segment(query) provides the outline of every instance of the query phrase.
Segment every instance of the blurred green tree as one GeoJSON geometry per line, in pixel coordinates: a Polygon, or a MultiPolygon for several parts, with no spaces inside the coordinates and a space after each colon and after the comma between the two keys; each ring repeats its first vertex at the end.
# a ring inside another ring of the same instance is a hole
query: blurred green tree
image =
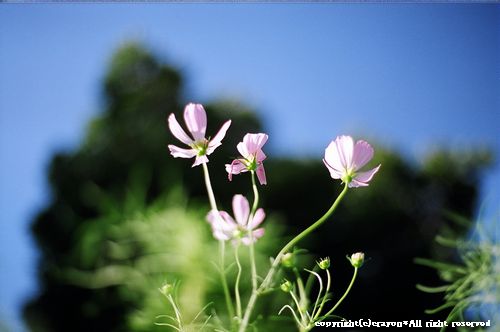
{"type": "MultiPolygon", "coordinates": [[[[182,303],[191,315],[213,298],[221,297],[215,281],[210,281],[211,271],[206,254],[216,250],[203,217],[208,209],[201,169],[191,167],[192,160],[173,160],[165,146],[174,140],[165,127],[168,113],[182,114],[182,79],[178,71],[162,63],[140,45],[130,44],[121,48],[114,56],[104,82],[104,112],[90,123],[86,137],[76,151],[56,154],[51,162],[49,176],[52,193],[51,202],[34,220],[32,229],[40,250],[39,275],[40,293],[25,306],[25,317],[32,331],[155,331],[155,316],[165,313],[167,306],[156,289],[169,278],[180,278],[188,292],[182,303]]],[[[473,154],[467,160],[460,154],[435,153],[417,169],[394,153],[378,148],[374,162],[384,164],[370,187],[351,190],[335,216],[323,229],[300,245],[315,254],[332,258],[335,282],[334,296],[339,294],[350,278],[350,266],[344,255],[363,250],[370,259],[361,271],[358,285],[339,309],[344,317],[396,320],[419,318],[433,300],[414,289],[417,282],[432,284],[438,277],[413,264],[413,257],[431,257],[434,234],[443,226],[441,215],[444,209],[454,210],[470,217],[474,211],[481,171],[489,162],[489,153],[473,154]]],[[[328,207],[340,189],[339,183],[332,180],[320,160],[269,159],[266,163],[269,185],[262,189],[263,206],[278,226],[270,227],[260,246],[261,267],[267,264],[266,255],[274,255],[285,240],[278,237],[280,221],[286,225],[286,237],[307,226],[328,207]]],[[[262,127],[254,112],[241,104],[226,101],[206,105],[209,120],[207,133],[215,133],[224,120],[231,118],[233,122],[224,143],[211,158],[210,165],[214,189],[223,208],[230,209],[230,198],[236,193],[250,194],[249,177],[237,176],[229,186],[223,165],[237,154],[235,147],[245,133],[262,131],[262,127]]],[[[275,316],[278,306],[267,300],[258,303],[264,313],[275,316]]],[[[259,321],[261,326],[275,326],[265,315],[259,321]]]]}

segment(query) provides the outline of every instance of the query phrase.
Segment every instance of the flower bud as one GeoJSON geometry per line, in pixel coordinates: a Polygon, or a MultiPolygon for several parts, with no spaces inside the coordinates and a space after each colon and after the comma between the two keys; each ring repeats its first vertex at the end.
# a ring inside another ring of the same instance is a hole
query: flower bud
{"type": "Polygon", "coordinates": [[[329,268],[330,266],[330,259],[329,257],[325,257],[318,262],[317,263],[320,268],[320,269],[325,270],[329,268]]]}
{"type": "Polygon", "coordinates": [[[293,267],[295,262],[295,258],[293,253],[287,253],[281,257],[281,263],[284,267],[289,268],[293,267]]]}
{"type": "Polygon", "coordinates": [[[159,291],[165,296],[170,295],[174,287],[172,284],[166,283],[160,288],[159,287],[159,291]]]}
{"type": "Polygon", "coordinates": [[[349,259],[353,267],[358,268],[359,268],[363,265],[364,261],[364,253],[360,252],[358,252],[353,254],[352,255],[350,259],[349,259]]]}
{"type": "Polygon", "coordinates": [[[288,280],[284,280],[284,281],[280,286],[280,288],[283,292],[287,293],[291,292],[291,291],[293,287],[292,283],[288,280]]]}

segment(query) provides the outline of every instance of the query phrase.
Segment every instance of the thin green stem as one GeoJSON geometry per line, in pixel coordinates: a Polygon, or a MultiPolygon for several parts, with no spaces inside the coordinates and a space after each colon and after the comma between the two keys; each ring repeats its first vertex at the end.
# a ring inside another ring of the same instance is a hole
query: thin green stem
{"type": "MultiPolygon", "coordinates": [[[[232,323],[232,317],[234,317],[234,309],[229,290],[227,283],[225,271],[225,242],[222,240],[219,241],[220,265],[219,269],[221,281],[224,293],[228,313],[232,323]]],[[[209,200],[212,211],[215,211],[217,218],[221,219],[217,206],[211,182],[207,164],[203,162],[204,177],[209,200]]]]}
{"type": "Polygon", "coordinates": [[[257,288],[257,279],[256,264],[255,259],[254,244],[252,231],[250,231],[249,233],[251,244],[250,242],[249,249],[250,257],[251,269],[252,289],[254,292],[257,288]]]}
{"type": "MultiPolygon", "coordinates": [[[[250,246],[249,244],[250,261],[251,269],[252,291],[256,291],[257,287],[257,274],[255,256],[254,247],[253,230],[249,230],[250,246]]],[[[259,195],[258,190],[255,179],[255,171],[251,171],[252,186],[254,195],[254,199],[250,216],[251,219],[253,219],[258,206],[259,200],[259,195]]]]}
{"type": "Polygon", "coordinates": [[[327,287],[326,285],[325,295],[324,295],[320,305],[317,312],[314,316],[312,320],[314,321],[320,314],[326,302],[331,285],[331,277],[330,273],[328,269],[326,269],[327,277],[327,287]]]}
{"type": "Polygon", "coordinates": [[[315,315],[316,310],[319,308],[318,304],[322,296],[323,288],[323,284],[321,276],[317,273],[306,269],[306,271],[310,272],[310,273],[315,275],[318,281],[319,285],[319,289],[316,298],[311,316],[312,317],[316,316],[315,315]]]}
{"type": "Polygon", "coordinates": [[[298,310],[301,320],[299,326],[303,326],[305,323],[305,318],[300,306],[300,304],[296,296],[293,291],[290,291],[290,294],[295,303],[297,307],[297,312],[298,310]]]}
{"type": "Polygon", "coordinates": [[[293,270],[296,277],[298,289],[299,289],[299,294],[300,302],[299,300],[300,305],[299,310],[303,309],[307,311],[308,301],[307,296],[305,290],[304,284],[296,267],[294,267],[293,270]]]}
{"type": "Polygon", "coordinates": [[[217,211],[217,215],[219,210],[218,210],[216,202],[215,197],[211,183],[210,177],[207,164],[203,162],[202,166],[203,164],[204,177],[208,195],[209,200],[211,207],[212,210],[217,211]]]}
{"type": "MultiPolygon", "coordinates": [[[[310,294],[314,279],[314,274],[310,273],[306,281],[305,290],[306,294],[308,295],[310,294]]],[[[312,270],[310,271],[315,272],[320,269],[318,265],[316,264],[312,270]]]]}
{"type": "Polygon", "coordinates": [[[225,242],[222,240],[219,241],[220,261],[220,276],[224,294],[225,298],[226,305],[231,322],[232,322],[232,318],[234,317],[234,309],[229,290],[225,273],[225,242]]]}
{"type": "Polygon", "coordinates": [[[325,314],[325,317],[329,316],[342,302],[348,294],[350,291],[353,285],[357,275],[358,268],[356,267],[354,267],[354,273],[350,283],[346,291],[343,295],[335,305],[332,309],[325,314]]]}
{"type": "Polygon", "coordinates": [[[182,323],[181,314],[172,296],[172,295],[169,294],[167,297],[168,300],[171,304],[174,310],[174,314],[175,313],[178,325],[179,331],[181,331],[183,330],[182,323]]]}
{"type": "Polygon", "coordinates": [[[251,171],[252,186],[254,195],[254,201],[252,206],[251,215],[252,216],[254,215],[257,209],[259,202],[259,195],[258,190],[255,179],[255,171],[251,171]]]}
{"type": "Polygon", "coordinates": [[[242,270],[242,268],[239,260],[239,256],[238,252],[239,244],[235,244],[234,249],[235,260],[237,267],[237,275],[234,288],[235,293],[236,305],[236,311],[237,317],[241,319],[242,315],[241,300],[239,290],[239,286],[242,270]]]}
{"type": "Polygon", "coordinates": [[[258,296],[261,292],[268,288],[271,283],[274,276],[284,254],[306,236],[312,232],[326,221],[336,209],[348,190],[348,184],[346,183],[342,191],[326,213],[314,223],[296,236],[282,248],[274,260],[269,271],[261,284],[257,290],[253,292],[251,296],[243,318],[242,324],[240,326],[239,332],[244,332],[249,322],[250,316],[258,296]]]}
{"type": "Polygon", "coordinates": [[[320,218],[314,223],[296,236],[284,246],[278,254],[276,258],[273,262],[272,266],[268,274],[262,284],[263,288],[267,287],[271,282],[277,267],[281,260],[282,256],[301,240],[312,232],[324,223],[331,215],[336,209],[340,202],[343,198],[347,192],[348,188],[348,184],[345,184],[344,188],[332,205],[328,211],[320,218]]]}

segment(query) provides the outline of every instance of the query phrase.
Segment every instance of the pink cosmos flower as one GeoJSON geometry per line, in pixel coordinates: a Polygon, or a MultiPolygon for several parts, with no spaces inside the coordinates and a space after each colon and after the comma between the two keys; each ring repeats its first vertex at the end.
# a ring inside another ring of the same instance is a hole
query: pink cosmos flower
{"type": "Polygon", "coordinates": [[[264,228],[257,228],[263,221],[265,217],[265,211],[261,208],[257,209],[254,215],[250,217],[250,209],[248,201],[243,195],[238,194],[233,197],[232,206],[233,206],[234,220],[226,211],[218,211],[213,210],[208,213],[207,218],[208,222],[211,224],[214,237],[219,240],[236,240],[240,239],[243,244],[248,245],[260,238],[264,235],[264,228]]]}
{"type": "Polygon", "coordinates": [[[379,169],[380,165],[366,172],[358,172],[362,167],[372,159],[374,151],[370,144],[362,140],[358,140],[355,144],[351,136],[338,136],[335,140],[331,142],[325,150],[325,156],[323,161],[329,171],[332,178],[336,179],[340,179],[350,187],[357,187],[368,186],[368,184],[379,169]]]}
{"type": "Polygon", "coordinates": [[[201,104],[188,103],[184,110],[184,119],[191,136],[187,135],[178,122],[173,113],[168,116],[168,126],[173,135],[179,140],[191,148],[187,149],[180,148],[174,145],[167,145],[173,157],[188,158],[196,157],[192,167],[208,162],[207,156],[211,154],[214,150],[222,144],[221,142],[225,135],[231,123],[231,120],[226,121],[216,135],[210,140],[205,137],[207,122],[206,112],[201,104]]]}
{"type": "Polygon", "coordinates": [[[257,175],[260,184],[263,185],[267,184],[264,167],[262,162],[266,159],[266,155],[262,152],[262,147],[268,139],[268,135],[263,133],[253,134],[248,133],[244,137],[242,142],[238,143],[237,148],[243,158],[236,159],[230,164],[226,164],[226,170],[228,173],[228,178],[231,182],[233,174],[238,174],[249,171],[255,171],[257,175]]]}

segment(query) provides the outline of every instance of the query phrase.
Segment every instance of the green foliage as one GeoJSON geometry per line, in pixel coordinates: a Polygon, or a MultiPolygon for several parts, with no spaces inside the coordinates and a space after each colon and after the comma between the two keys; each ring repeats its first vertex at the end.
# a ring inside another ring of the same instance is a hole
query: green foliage
{"type": "MultiPolygon", "coordinates": [[[[426,310],[427,314],[434,314],[443,311],[450,311],[445,319],[449,322],[454,321],[466,321],[465,317],[467,313],[477,321],[493,320],[493,324],[500,323],[500,317],[498,313],[500,306],[500,245],[485,232],[476,224],[476,230],[478,238],[465,240],[457,237],[446,237],[438,234],[435,241],[444,246],[451,248],[457,251],[459,255],[459,262],[455,263],[419,258],[415,260],[418,264],[434,268],[438,272],[440,277],[446,284],[436,287],[430,287],[417,284],[418,289],[427,293],[444,293],[444,303],[437,308],[426,310]]],[[[449,217],[454,221],[455,225],[468,228],[472,223],[456,214],[448,213],[449,217]]],[[[498,220],[492,223],[493,227],[498,227],[498,220]]]]}

